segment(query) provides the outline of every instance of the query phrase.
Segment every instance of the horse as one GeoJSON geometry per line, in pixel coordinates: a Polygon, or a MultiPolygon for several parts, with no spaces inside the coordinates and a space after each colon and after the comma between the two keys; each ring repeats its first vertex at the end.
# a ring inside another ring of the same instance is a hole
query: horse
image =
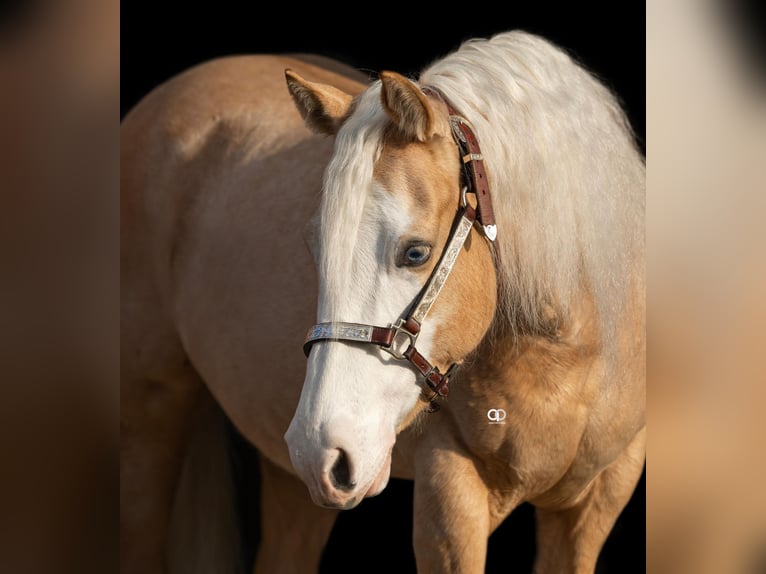
{"type": "Polygon", "coordinates": [[[354,70],[327,59],[307,56],[252,56],[223,59],[192,69],[153,91],[125,118],[121,130],[122,259],[121,572],[235,572],[236,541],[221,411],[260,452],[262,539],[254,571],[314,572],[337,513],[381,492],[391,476],[414,480],[413,542],[418,572],[483,572],[488,535],[523,501],[536,506],[537,572],[593,572],[602,544],[635,488],[645,461],[644,161],[624,114],[612,93],[566,53],[540,37],[517,31],[469,42],[424,70],[417,81],[388,71],[369,84],[354,70]]]}

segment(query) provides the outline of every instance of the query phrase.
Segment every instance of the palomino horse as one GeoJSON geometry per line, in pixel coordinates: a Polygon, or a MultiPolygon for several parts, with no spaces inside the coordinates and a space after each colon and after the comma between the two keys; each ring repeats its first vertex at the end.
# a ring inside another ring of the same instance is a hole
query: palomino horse
{"type": "Polygon", "coordinates": [[[645,167],[623,113],[611,93],[565,54],[538,37],[516,32],[468,43],[427,69],[416,82],[388,72],[366,88],[350,71],[328,61],[254,56],[218,61],[189,71],[153,92],[126,119],[122,127],[123,373],[121,532],[123,572],[228,572],[236,533],[226,529],[227,488],[219,416],[210,395],[260,453],[262,469],[262,541],[255,568],[259,572],[314,571],[336,513],[382,491],[391,475],[415,480],[414,544],[419,572],[483,572],[488,535],[524,500],[537,506],[537,572],[592,572],[602,545],[642,472],[645,448],[643,196],[645,167]],[[289,92],[313,135],[301,126],[280,77],[286,67],[289,92]],[[305,348],[309,355],[305,377],[300,343],[316,317],[305,348]]]}

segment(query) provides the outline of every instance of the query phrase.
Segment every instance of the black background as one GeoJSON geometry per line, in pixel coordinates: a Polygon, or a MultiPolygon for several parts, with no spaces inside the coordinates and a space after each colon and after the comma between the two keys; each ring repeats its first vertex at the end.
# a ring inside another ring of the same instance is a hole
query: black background
{"type": "Polygon", "coordinates": [[[511,29],[521,29],[542,35],[570,52],[615,91],[621,99],[637,135],[643,142],[645,129],[645,3],[613,3],[607,8],[594,5],[592,9],[570,2],[514,3],[510,8],[497,3],[493,9],[484,4],[467,13],[450,12],[446,7],[428,10],[428,17],[417,16],[402,8],[378,14],[374,5],[361,5],[354,11],[327,12],[295,5],[226,0],[189,2],[133,0],[122,5],[121,109],[123,114],[156,85],[190,66],[218,56],[245,53],[311,52],[330,56],[370,73],[391,70],[415,76],[423,67],[457,48],[462,41],[474,37],[485,37],[511,29]]]}
{"type": "MultiPolygon", "coordinates": [[[[415,76],[427,64],[457,48],[462,40],[519,28],[544,36],[568,50],[616,92],[620,98],[643,148],[645,131],[645,3],[608,3],[593,9],[570,2],[559,5],[541,2],[486,5],[471,1],[453,6],[463,11],[451,12],[445,5],[427,9],[414,4],[359,4],[351,10],[332,4],[304,7],[290,2],[276,3],[189,0],[185,2],[133,0],[123,3],[121,13],[121,111],[123,115],[152,88],[191,65],[219,56],[242,53],[312,52],[333,57],[372,74],[388,69],[415,76]]],[[[404,481],[393,481],[381,496],[367,500],[355,510],[342,513],[323,556],[321,572],[414,572],[414,557],[411,546],[412,526],[412,484],[404,481]],[[357,555],[367,557],[361,568],[357,555]]],[[[597,572],[645,571],[645,478],[641,479],[635,494],[618,521],[603,550],[597,572]]],[[[525,505],[513,513],[490,538],[487,572],[530,572],[534,551],[534,510],[525,505]]],[[[253,514],[257,499],[257,464],[253,455],[239,437],[235,442],[237,476],[245,491],[240,492],[244,531],[251,540],[257,537],[257,519],[253,514]]],[[[250,544],[246,552],[251,558],[255,546],[250,544]]]]}

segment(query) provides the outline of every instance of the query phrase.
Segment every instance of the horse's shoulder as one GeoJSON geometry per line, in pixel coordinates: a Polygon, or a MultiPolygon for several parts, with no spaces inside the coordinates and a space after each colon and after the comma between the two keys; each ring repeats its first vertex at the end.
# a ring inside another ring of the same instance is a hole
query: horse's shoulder
{"type": "Polygon", "coordinates": [[[366,84],[366,76],[351,67],[326,57],[314,55],[270,55],[260,54],[222,57],[199,64],[171,78],[153,90],[131,110],[122,123],[122,144],[129,146],[133,143],[142,148],[150,140],[162,142],[161,147],[169,145],[178,150],[194,151],[212,134],[220,135],[227,126],[238,132],[251,130],[260,125],[268,125],[271,134],[275,136],[282,131],[306,131],[287,90],[284,73],[287,68],[294,69],[313,81],[327,83],[354,94],[363,90],[366,84]]]}
{"type": "Polygon", "coordinates": [[[251,109],[260,104],[279,102],[292,106],[286,86],[284,72],[287,68],[294,68],[309,79],[330,84],[354,94],[363,90],[367,82],[366,76],[352,67],[330,58],[316,55],[277,55],[257,54],[221,57],[198,64],[169,79],[149,93],[127,116],[125,121],[148,108],[165,112],[199,111],[204,108],[215,108],[222,109],[245,106],[251,109]]]}

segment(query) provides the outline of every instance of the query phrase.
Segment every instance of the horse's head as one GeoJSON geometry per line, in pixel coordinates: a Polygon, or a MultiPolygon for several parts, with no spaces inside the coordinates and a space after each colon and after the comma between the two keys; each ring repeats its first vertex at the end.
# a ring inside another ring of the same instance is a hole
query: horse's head
{"type": "MultiPolygon", "coordinates": [[[[327,85],[309,83],[288,70],[287,83],[298,108],[310,129],[336,136],[335,153],[326,171],[315,251],[319,275],[318,322],[332,325],[347,322],[388,327],[408,315],[439,261],[452,232],[461,203],[462,176],[461,157],[453,137],[445,103],[424,94],[416,84],[399,75],[388,73],[355,98],[327,85]]],[[[406,337],[395,337],[393,355],[384,347],[345,340],[320,340],[311,350],[299,405],[285,437],[294,467],[308,486],[315,503],[333,507],[352,508],[364,497],[377,494],[387,485],[395,436],[428,404],[421,373],[400,355],[410,340],[406,337]]],[[[443,373],[451,364],[458,363],[478,345],[492,322],[496,300],[495,269],[488,241],[469,223],[469,234],[442,289],[419,329],[416,349],[443,373]]]]}

